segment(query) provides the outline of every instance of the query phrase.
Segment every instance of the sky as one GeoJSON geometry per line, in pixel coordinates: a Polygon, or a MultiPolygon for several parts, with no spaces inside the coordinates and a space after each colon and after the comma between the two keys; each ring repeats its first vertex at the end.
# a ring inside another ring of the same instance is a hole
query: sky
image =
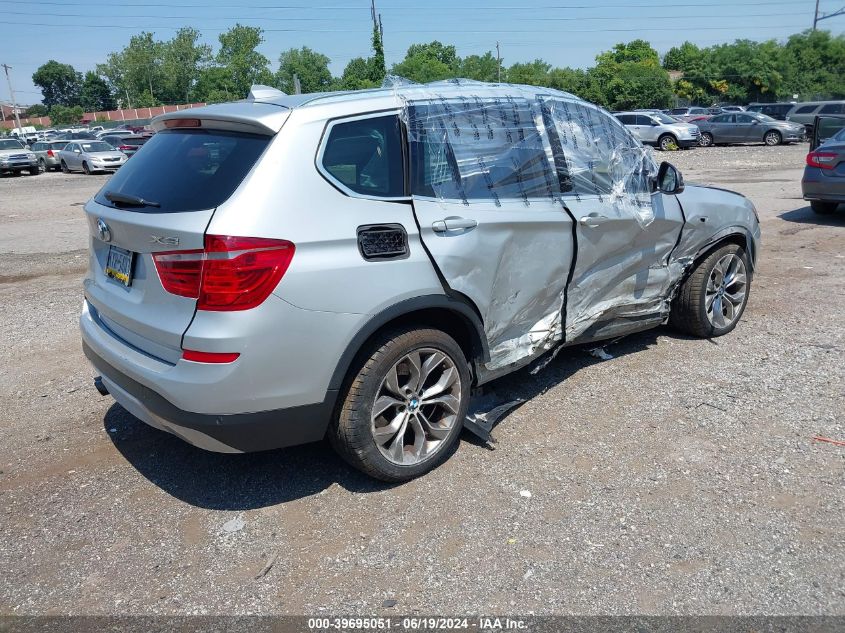
{"type": "MultiPolygon", "coordinates": [[[[555,66],[590,67],[596,55],[617,43],[643,37],[662,54],[685,39],[703,46],[744,38],[756,40],[784,39],[811,26],[816,0],[678,0],[674,2],[655,0],[456,0],[376,0],[376,7],[382,18],[387,66],[401,60],[410,44],[436,40],[455,45],[460,56],[494,51],[498,41],[504,65],[541,58],[555,66]]],[[[82,72],[94,69],[110,52],[122,49],[132,35],[144,30],[153,32],[157,39],[168,39],[182,26],[192,26],[202,32],[204,41],[217,48],[219,34],[238,22],[266,29],[261,50],[277,68],[280,51],[305,45],[330,57],[332,73],[339,75],[350,58],[369,55],[371,27],[369,0],[108,0],[98,3],[82,0],[0,0],[0,64],[9,64],[18,104],[30,105],[41,101],[41,94],[30,78],[37,68],[50,59],[70,64],[82,72]]],[[[845,33],[845,14],[819,23],[819,27],[837,34],[845,33]]],[[[820,13],[831,13],[843,7],[845,0],[820,0],[820,13]]],[[[9,102],[9,91],[4,77],[0,79],[0,101],[9,102]]]]}

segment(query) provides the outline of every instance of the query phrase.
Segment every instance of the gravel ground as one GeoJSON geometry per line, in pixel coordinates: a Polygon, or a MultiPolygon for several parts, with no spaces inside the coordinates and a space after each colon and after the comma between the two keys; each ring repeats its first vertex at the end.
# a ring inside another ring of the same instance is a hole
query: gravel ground
{"type": "Polygon", "coordinates": [[[498,393],[528,399],[496,428],[497,450],[490,451],[465,433],[458,452],[440,469],[403,486],[383,486],[351,471],[322,444],[252,455],[208,454],[142,424],[90,386],[94,373],[81,354],[77,325],[86,238],[80,206],[106,178],[56,174],[0,179],[0,353],[6,361],[0,376],[0,614],[412,613],[665,614],[845,614],[845,566],[841,551],[845,518],[845,448],[812,441],[815,434],[845,440],[845,345],[842,324],[845,302],[845,213],[818,218],[801,199],[800,178],[806,147],[732,147],[662,154],[683,169],[687,180],[732,188],[752,197],[761,215],[765,248],[743,323],[728,337],[710,341],[687,338],[665,328],[630,337],[608,348],[614,358],[602,361],[579,349],[561,354],[536,377],[524,371],[496,383],[498,393]]]}

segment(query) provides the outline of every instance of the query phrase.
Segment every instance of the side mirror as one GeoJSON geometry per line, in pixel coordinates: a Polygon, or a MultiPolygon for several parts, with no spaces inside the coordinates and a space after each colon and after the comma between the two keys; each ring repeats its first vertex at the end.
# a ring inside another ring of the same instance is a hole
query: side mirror
{"type": "Polygon", "coordinates": [[[676,167],[665,161],[661,163],[658,171],[656,184],[659,191],[665,194],[678,194],[684,191],[684,183],[683,178],[680,172],[676,167]]]}
{"type": "Polygon", "coordinates": [[[752,125],[758,125],[760,123],[759,120],[753,118],[752,125]]]}
{"type": "Polygon", "coordinates": [[[658,126],[660,125],[657,121],[653,120],[651,120],[650,125],[653,126],[658,126]]]}

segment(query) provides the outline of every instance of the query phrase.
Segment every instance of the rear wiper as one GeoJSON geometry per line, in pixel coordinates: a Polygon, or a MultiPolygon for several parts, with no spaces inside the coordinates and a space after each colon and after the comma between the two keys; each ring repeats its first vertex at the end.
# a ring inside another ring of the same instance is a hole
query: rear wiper
{"type": "Polygon", "coordinates": [[[148,201],[140,197],[116,192],[106,192],[103,196],[111,202],[118,204],[124,204],[129,206],[148,207],[161,207],[160,203],[152,201],[148,201]]]}

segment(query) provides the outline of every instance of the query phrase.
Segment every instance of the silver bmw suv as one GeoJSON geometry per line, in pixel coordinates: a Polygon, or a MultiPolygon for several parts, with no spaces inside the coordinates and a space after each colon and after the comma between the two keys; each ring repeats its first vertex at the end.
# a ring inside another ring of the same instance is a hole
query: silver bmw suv
{"type": "Polygon", "coordinates": [[[752,202],[730,191],[685,185],[679,172],[666,162],[658,168],[651,154],[612,115],[567,93],[526,86],[494,85],[459,80],[425,85],[402,83],[381,90],[288,96],[266,87],[255,87],[247,100],[163,115],[152,122],[157,133],[85,206],[90,232],[90,267],[85,280],[81,328],[84,351],[99,374],[94,383],[140,420],[208,450],[227,452],[257,451],[328,439],[350,464],[377,478],[397,482],[417,476],[443,462],[456,444],[468,409],[471,390],[528,364],[556,348],[612,338],[668,323],[699,337],[724,336],[736,326],[747,303],[761,234],[752,202]]]}

